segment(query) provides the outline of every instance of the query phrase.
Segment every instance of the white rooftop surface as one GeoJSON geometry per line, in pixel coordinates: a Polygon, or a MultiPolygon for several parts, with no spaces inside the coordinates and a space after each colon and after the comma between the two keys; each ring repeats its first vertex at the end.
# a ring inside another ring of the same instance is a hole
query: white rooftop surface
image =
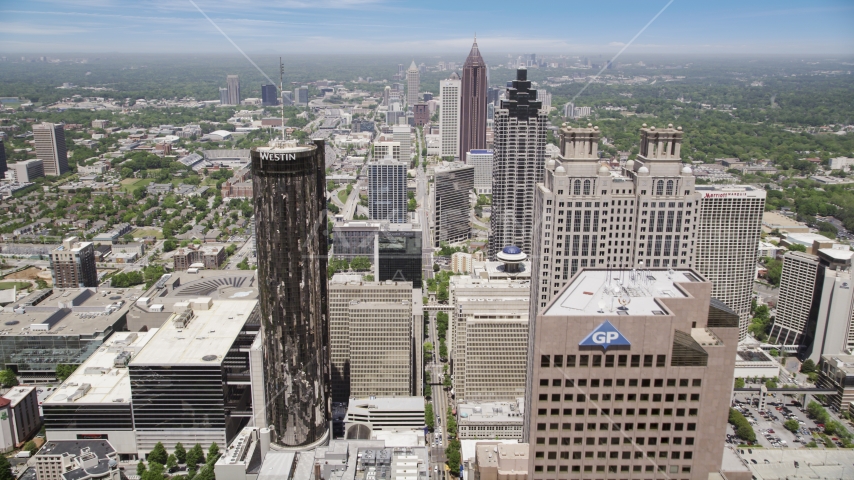
{"type": "Polygon", "coordinates": [[[668,310],[655,299],[660,298],[684,298],[688,296],[675,284],[702,281],[693,271],[685,269],[679,270],[630,270],[582,269],[571,283],[567,285],[557,298],[542,314],[552,316],[593,315],[611,316],[624,315],[618,309],[621,305],[619,300],[626,297],[630,300],[626,307],[625,314],[634,316],[645,315],[654,315],[658,312],[669,314],[668,310]],[[612,294],[615,289],[619,290],[619,295],[612,294]]]}
{"type": "Polygon", "coordinates": [[[831,242],[831,239],[823,235],[816,233],[790,233],[783,239],[793,242],[810,246],[812,245],[813,241],[827,242],[831,242]]]}
{"type": "Polygon", "coordinates": [[[424,397],[385,397],[363,398],[349,399],[348,408],[356,408],[386,411],[404,410],[405,411],[423,411],[425,408],[424,397]]]}
{"type": "Polygon", "coordinates": [[[461,460],[465,461],[470,459],[474,459],[476,455],[476,448],[477,444],[481,443],[504,444],[515,444],[519,443],[518,440],[510,440],[506,439],[494,440],[484,440],[480,439],[472,440],[464,439],[460,440],[461,448],[461,460]]]}
{"type": "Polygon", "coordinates": [[[81,397],[72,403],[81,404],[112,403],[120,399],[125,402],[130,402],[131,398],[130,382],[127,368],[116,368],[113,363],[121,351],[139,352],[158,331],[156,327],[147,332],[116,332],[95,352],[64,382],[50,396],[45,399],[44,404],[67,404],[69,396],[77,391],[80,386],[87,383],[92,387],[81,397]]]}
{"type": "Polygon", "coordinates": [[[745,453],[739,456],[749,462],[747,466],[757,480],[779,480],[799,478],[804,479],[849,479],[854,478],[854,462],[850,451],[835,449],[772,449],[754,448],[750,454],[745,448],[745,453]],[[799,468],[794,466],[795,461],[799,462],[799,468]],[[752,464],[751,459],[755,459],[758,464],[752,464]],[[765,464],[766,459],[770,462],[765,464]]]}
{"type": "Polygon", "coordinates": [[[524,423],[524,408],[522,408],[514,402],[491,402],[489,403],[470,403],[458,404],[459,421],[469,423],[524,423]]]}
{"type": "Polygon", "coordinates": [[[851,251],[847,246],[841,245],[845,248],[824,248],[817,250],[821,253],[835,260],[845,261],[851,259],[854,255],[854,251],[851,251]]]}
{"type": "Polygon", "coordinates": [[[11,389],[7,393],[3,394],[3,397],[9,400],[13,408],[31,393],[36,387],[32,386],[18,386],[11,389]]]}
{"type": "Polygon", "coordinates": [[[177,328],[172,321],[179,314],[174,314],[164,323],[156,334],[135,358],[131,360],[130,365],[217,365],[221,363],[258,302],[254,300],[215,300],[208,310],[194,310],[194,316],[184,328],[177,328]],[[216,360],[206,361],[202,357],[215,354],[216,360]]]}

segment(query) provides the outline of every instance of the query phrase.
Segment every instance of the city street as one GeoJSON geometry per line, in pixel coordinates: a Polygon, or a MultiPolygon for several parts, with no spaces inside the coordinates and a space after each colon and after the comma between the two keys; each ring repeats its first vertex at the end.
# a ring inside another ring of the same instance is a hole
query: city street
{"type": "Polygon", "coordinates": [[[434,352],[433,359],[427,364],[426,369],[431,374],[431,393],[434,412],[436,417],[434,433],[430,434],[427,440],[430,446],[431,464],[439,465],[440,469],[437,476],[431,473],[431,478],[437,480],[447,478],[443,467],[446,459],[444,449],[447,445],[448,440],[446,428],[447,422],[447,409],[450,402],[446,392],[442,386],[443,372],[443,364],[438,357],[438,337],[436,328],[435,313],[431,312],[428,330],[429,334],[428,339],[434,346],[434,352]],[[434,440],[441,438],[441,443],[437,445],[434,440]]]}

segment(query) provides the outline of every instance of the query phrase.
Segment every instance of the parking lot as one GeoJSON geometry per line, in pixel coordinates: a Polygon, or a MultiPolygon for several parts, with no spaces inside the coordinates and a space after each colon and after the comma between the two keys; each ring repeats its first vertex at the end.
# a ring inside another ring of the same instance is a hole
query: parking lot
{"type": "MultiPolygon", "coordinates": [[[[813,429],[819,429],[813,421],[797,406],[791,404],[794,399],[778,394],[774,397],[770,397],[766,404],[765,415],[756,408],[758,397],[747,393],[737,393],[734,399],[735,408],[739,409],[752,425],[757,437],[757,443],[764,448],[799,448],[812,440],[810,433],[813,429]],[[797,419],[802,428],[796,433],[792,433],[783,426],[788,417],[797,419]]],[[[735,444],[743,443],[734,436],[730,442],[735,444]]],[[[731,424],[728,428],[728,434],[734,434],[731,424]]]]}

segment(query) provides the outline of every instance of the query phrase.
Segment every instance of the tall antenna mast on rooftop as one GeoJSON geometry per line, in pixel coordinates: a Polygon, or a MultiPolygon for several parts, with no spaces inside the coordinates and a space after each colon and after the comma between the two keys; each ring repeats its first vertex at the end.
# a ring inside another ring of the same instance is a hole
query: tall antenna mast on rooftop
{"type": "Polygon", "coordinates": [[[282,137],[282,141],[286,140],[285,139],[284,117],[283,86],[283,76],[284,70],[282,61],[282,57],[280,57],[280,90],[279,99],[281,111],[281,121],[282,137]]]}

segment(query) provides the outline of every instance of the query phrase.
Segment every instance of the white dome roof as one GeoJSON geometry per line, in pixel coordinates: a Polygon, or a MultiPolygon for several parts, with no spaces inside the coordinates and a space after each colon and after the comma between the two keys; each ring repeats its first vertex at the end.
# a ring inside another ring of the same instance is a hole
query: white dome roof
{"type": "Polygon", "coordinates": [[[685,175],[692,174],[692,170],[690,166],[686,165],[682,170],[682,174],[687,174],[685,175]]]}
{"type": "Polygon", "coordinates": [[[556,163],[554,159],[549,159],[546,164],[546,167],[550,169],[554,168],[556,163]]]}
{"type": "Polygon", "coordinates": [[[599,169],[598,172],[601,173],[609,173],[610,171],[606,165],[602,164],[599,169]]]}
{"type": "Polygon", "coordinates": [[[649,169],[645,166],[643,166],[638,169],[638,173],[643,174],[647,174],[649,173],[649,169]]]}
{"type": "Polygon", "coordinates": [[[562,166],[558,166],[555,170],[556,173],[566,173],[566,172],[565,168],[561,165],[562,166]]]}
{"type": "Polygon", "coordinates": [[[625,168],[628,170],[633,170],[635,162],[633,161],[635,160],[628,160],[625,164],[625,168]]]}

